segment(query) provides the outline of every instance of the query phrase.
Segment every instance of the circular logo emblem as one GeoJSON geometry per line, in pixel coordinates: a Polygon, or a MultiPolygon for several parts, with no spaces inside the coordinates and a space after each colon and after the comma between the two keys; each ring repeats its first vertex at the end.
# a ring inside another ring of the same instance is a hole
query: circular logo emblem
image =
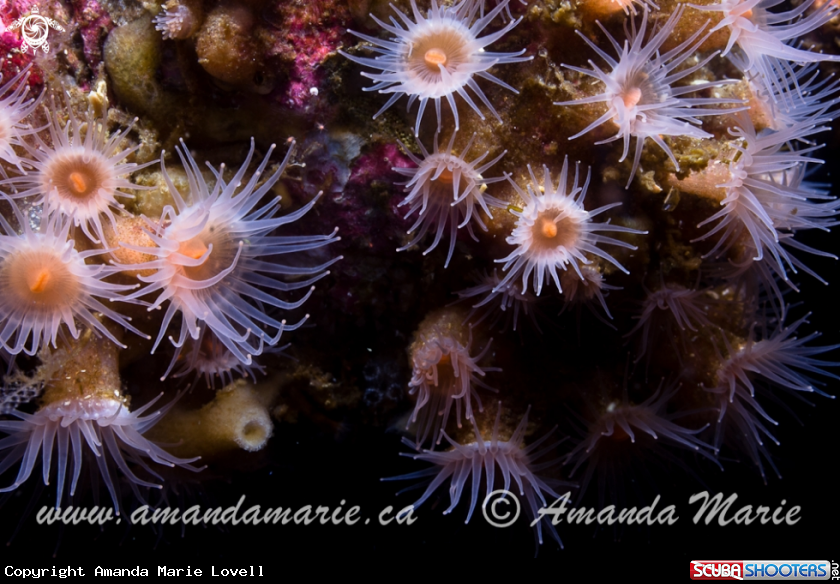
{"type": "Polygon", "coordinates": [[[61,31],[65,29],[53,19],[39,15],[38,6],[33,6],[31,13],[16,20],[9,26],[9,30],[14,30],[20,27],[23,40],[20,49],[25,53],[31,47],[34,53],[40,46],[45,53],[49,53],[49,45],[47,39],[49,28],[61,31]]]}

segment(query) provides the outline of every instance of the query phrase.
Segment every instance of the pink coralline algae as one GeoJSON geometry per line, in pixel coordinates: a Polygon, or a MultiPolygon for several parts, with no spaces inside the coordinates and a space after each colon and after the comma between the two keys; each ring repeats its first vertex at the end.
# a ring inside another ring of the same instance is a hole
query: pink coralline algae
{"type": "MultiPolygon", "coordinates": [[[[20,48],[22,42],[18,32],[7,30],[3,31],[0,27],[0,78],[4,82],[13,77],[33,61],[31,53],[21,53],[20,48]]],[[[40,93],[44,83],[43,75],[37,66],[33,66],[26,80],[30,87],[33,94],[36,95],[40,93]]],[[[0,12],[0,26],[7,25],[16,18],[7,17],[5,13],[0,12]]]]}
{"type": "Polygon", "coordinates": [[[30,12],[33,5],[38,4],[33,0],[9,0],[0,5],[0,19],[7,28],[10,24],[10,23],[21,16],[30,12]]]}
{"type": "Polygon", "coordinates": [[[83,42],[84,54],[90,66],[94,69],[102,60],[102,47],[107,35],[115,26],[106,10],[95,0],[74,0],[73,5],[73,15],[83,42]]]}
{"type": "Polygon", "coordinates": [[[346,35],[345,30],[351,20],[347,7],[339,3],[322,1],[301,3],[279,2],[275,8],[275,17],[283,23],[274,43],[266,53],[267,57],[279,57],[288,68],[289,82],[284,92],[281,101],[285,106],[301,112],[311,112],[319,102],[319,97],[324,80],[324,71],[321,66],[325,59],[343,45],[346,35]]]}
{"type": "Polygon", "coordinates": [[[383,213],[370,199],[373,195],[370,189],[372,182],[382,181],[381,186],[386,187],[389,175],[392,183],[400,177],[390,169],[394,167],[405,168],[411,165],[410,160],[402,154],[396,144],[380,145],[370,152],[360,155],[350,170],[350,175],[343,190],[333,194],[330,198],[331,205],[325,212],[334,206],[335,222],[345,226],[346,232],[342,234],[344,238],[378,253],[388,250],[392,252],[393,244],[389,236],[396,237],[405,230],[409,221],[404,221],[397,207],[399,197],[391,196],[389,200],[392,213],[383,213]]]}

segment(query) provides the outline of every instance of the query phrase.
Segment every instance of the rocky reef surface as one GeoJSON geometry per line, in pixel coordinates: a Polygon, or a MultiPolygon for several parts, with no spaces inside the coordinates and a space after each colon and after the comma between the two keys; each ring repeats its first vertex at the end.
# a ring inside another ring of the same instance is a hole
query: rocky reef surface
{"type": "Polygon", "coordinates": [[[608,554],[622,561],[660,557],[821,555],[817,533],[840,520],[830,479],[840,318],[832,305],[836,268],[836,132],[837,6],[813,0],[738,13],[738,4],[564,0],[430,2],[365,0],[54,0],[7,0],[0,4],[0,207],[0,341],[5,362],[0,447],[2,535],[11,547],[82,559],[109,553],[114,567],[132,567],[151,550],[187,565],[216,557],[261,562],[254,551],[270,540],[288,555],[316,548],[331,558],[502,549],[517,559],[539,553],[566,562],[608,554]],[[359,507],[370,523],[255,526],[40,525],[41,508],[104,505],[126,517],[139,508],[234,507],[244,494],[243,508],[359,507]],[[528,525],[536,510],[568,491],[571,504],[595,509],[675,505],[674,525],[528,525]],[[695,525],[689,497],[701,491],[739,495],[732,512],[745,505],[802,509],[793,525],[695,525]],[[506,486],[521,502],[522,518],[503,530],[488,524],[485,493],[506,486]],[[379,511],[418,502],[413,525],[379,524],[379,511]],[[770,35],[757,41],[747,25],[737,45],[731,36],[751,18],[770,35]],[[798,35],[782,33],[772,18],[789,10],[798,35]],[[40,24],[49,46],[26,46],[40,24]]]}

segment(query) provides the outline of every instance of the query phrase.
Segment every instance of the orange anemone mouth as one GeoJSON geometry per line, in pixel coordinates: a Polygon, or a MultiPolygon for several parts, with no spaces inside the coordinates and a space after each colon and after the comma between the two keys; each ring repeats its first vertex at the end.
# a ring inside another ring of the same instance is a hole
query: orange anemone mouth
{"type": "Polygon", "coordinates": [[[197,260],[203,256],[204,254],[208,252],[209,248],[200,237],[193,238],[180,244],[178,252],[179,253],[193,259],[197,260]]]}
{"type": "Polygon", "coordinates": [[[451,73],[470,60],[469,48],[471,39],[466,38],[461,31],[453,28],[446,28],[442,30],[437,30],[418,39],[414,42],[407,57],[410,67],[424,77],[433,76],[440,79],[440,69],[444,68],[451,73]]]}
{"type": "Polygon", "coordinates": [[[631,87],[626,90],[621,97],[622,97],[625,107],[629,109],[634,107],[639,104],[642,97],[642,90],[638,87],[631,87]]]}
{"type": "Polygon", "coordinates": [[[446,168],[439,175],[436,180],[444,184],[448,185],[452,185],[454,180],[454,176],[452,170],[446,168]]]}
{"type": "Polygon", "coordinates": [[[111,167],[107,160],[97,153],[86,151],[69,153],[55,157],[44,171],[46,191],[56,190],[61,199],[83,202],[94,198],[101,189],[109,190],[108,185],[113,182],[111,167]]]}
{"type": "Polygon", "coordinates": [[[60,257],[50,250],[26,250],[8,257],[0,268],[0,286],[9,291],[9,296],[15,304],[19,304],[19,310],[23,311],[33,308],[56,308],[73,305],[80,292],[79,278],[72,273],[60,257]]]}
{"type": "Polygon", "coordinates": [[[536,247],[545,249],[570,248],[574,246],[580,235],[580,225],[571,217],[556,209],[548,209],[539,214],[532,228],[533,241],[536,247]]]}
{"type": "Polygon", "coordinates": [[[624,106],[627,110],[631,110],[637,106],[655,103],[659,100],[659,92],[656,86],[652,82],[650,75],[646,71],[642,70],[634,73],[624,80],[621,84],[621,90],[617,93],[617,97],[621,100],[624,106]]]}
{"type": "Polygon", "coordinates": [[[440,66],[445,66],[448,60],[445,51],[437,48],[431,48],[425,52],[424,57],[425,62],[428,68],[434,71],[439,70],[440,66]]]}
{"type": "Polygon", "coordinates": [[[178,253],[194,260],[205,258],[198,266],[179,266],[185,276],[190,279],[196,281],[209,280],[230,267],[234,263],[238,248],[238,242],[230,237],[228,232],[213,226],[208,226],[198,235],[186,241],[180,243],[178,253]]]}

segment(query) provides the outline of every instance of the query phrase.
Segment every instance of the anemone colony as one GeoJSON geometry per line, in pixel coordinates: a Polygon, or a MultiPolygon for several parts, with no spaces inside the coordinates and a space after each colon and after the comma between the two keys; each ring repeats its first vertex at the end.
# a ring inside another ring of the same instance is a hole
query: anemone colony
{"type": "MultiPolygon", "coordinates": [[[[181,370],[222,378],[249,371],[254,357],[277,345],[284,332],[298,328],[306,317],[293,324],[269,316],[267,306],[289,311],[302,306],[313,290],[291,302],[267,291],[284,292],[308,287],[328,273],[325,268],[341,257],[313,266],[295,259],[285,266],[273,259],[327,246],[338,239],[335,230],[324,236],[270,235],[309,212],[319,195],[296,211],[280,216],[278,198],[268,195],[287,165],[293,141],[286,158],[267,178],[263,174],[275,145],[253,172],[249,166],[255,147],[253,143],[240,169],[226,177],[224,163],[217,169],[208,164],[213,187],[183,143],[177,150],[188,187],[183,197],[161,158],[161,176],[171,203],[163,206],[158,217],[141,216],[144,225],[139,237],[123,241],[117,222],[133,219],[114,196],[133,197],[116,189],[145,189],[121,177],[158,162],[124,163],[141,146],[120,147],[131,127],[109,136],[105,121],[88,109],[84,130],[71,108],[62,126],[54,98],[48,115],[49,140],[20,122],[9,125],[7,148],[15,145],[28,153],[15,160],[21,173],[2,181],[4,199],[11,210],[11,218],[0,217],[4,231],[2,250],[2,347],[13,359],[20,354],[37,356],[41,363],[31,377],[19,369],[19,383],[43,386],[34,414],[11,410],[20,421],[3,422],[4,470],[21,461],[18,477],[4,492],[19,487],[30,475],[41,452],[44,484],[50,484],[53,440],[58,439],[56,507],[63,505],[66,468],[72,447],[74,467],[69,496],[73,497],[83,462],[92,453],[118,513],[121,498],[111,473],[115,467],[133,486],[162,487],[136,475],[123,455],[153,478],[161,478],[142,458],[164,465],[200,470],[188,464],[200,458],[177,459],[143,436],[172,405],[141,418],[158,398],[130,412],[129,398],[122,395],[118,355],[96,364],[78,360],[94,345],[99,352],[97,336],[127,348],[102,321],[104,317],[128,331],[150,339],[129,322],[129,318],[96,298],[106,297],[109,303],[138,303],[149,294],[158,293],[148,311],[166,307],[151,353],[168,333],[174,317],[180,313],[172,358],[162,380],[171,372],[189,338],[197,348],[205,340],[211,344],[215,363],[208,366],[199,349],[193,348],[181,370]],[[147,261],[87,263],[88,258],[107,256],[117,247],[138,254],[147,261]],[[121,284],[106,280],[122,273],[141,283],[121,284]],[[75,247],[85,237],[92,248],[79,254],[75,247]],[[13,198],[27,203],[31,217],[25,217],[13,198]],[[107,217],[111,238],[106,238],[101,217],[107,217]],[[299,277],[294,281],[281,281],[277,276],[299,277]],[[93,380],[85,375],[89,368],[96,374],[93,380]]],[[[10,120],[22,117],[12,109],[32,112],[42,96],[24,102],[18,75],[0,90],[13,96],[6,101],[10,120]]]]}
{"type": "MultiPolygon", "coordinates": [[[[825,282],[803,253],[818,261],[835,257],[799,232],[826,232],[837,223],[839,203],[820,181],[820,134],[830,131],[840,86],[828,72],[840,58],[829,52],[839,4],[809,0],[786,12],[776,0],[727,0],[702,4],[610,0],[570,3],[407,0],[390,7],[372,1],[369,16],[337,0],[318,0],[311,9],[283,0],[238,5],[210,0],[171,0],[112,15],[97,4],[101,33],[54,40],[90,67],[22,53],[19,40],[6,32],[0,92],[0,348],[9,364],[0,398],[0,492],[37,480],[52,487],[56,507],[84,499],[80,469],[95,465],[117,510],[145,499],[145,489],[216,476],[236,466],[226,454],[262,451],[278,425],[301,428],[303,418],[327,434],[348,423],[403,430],[413,459],[434,465],[387,478],[429,479],[417,507],[448,482],[451,513],[470,490],[466,522],[496,485],[522,497],[530,517],[568,488],[581,500],[596,476],[599,496],[617,502],[648,464],[696,475],[743,462],[767,482],[767,465],[781,475],[770,443],[783,433],[774,410],[785,394],[831,396],[822,386],[837,365],[804,316],[793,322],[789,305],[803,273],[825,282]],[[391,107],[405,95],[407,110],[391,107]],[[272,153],[282,140],[283,161],[272,153]],[[437,117],[423,119],[431,102],[437,117]]],[[[83,24],[74,10],[55,2],[55,19],[83,24]]],[[[534,534],[542,544],[544,529],[560,542],[555,526],[538,521],[534,534]]]]}

